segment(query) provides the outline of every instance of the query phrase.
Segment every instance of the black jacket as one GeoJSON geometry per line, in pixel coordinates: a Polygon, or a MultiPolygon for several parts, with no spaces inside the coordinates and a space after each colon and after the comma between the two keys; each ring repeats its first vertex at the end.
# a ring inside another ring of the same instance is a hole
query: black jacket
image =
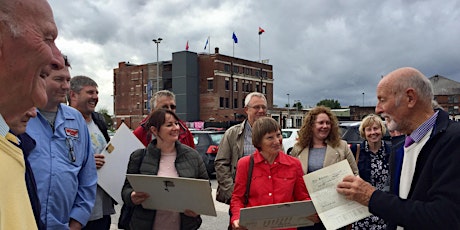
{"type": "Polygon", "coordinates": [[[93,111],[91,115],[94,122],[102,133],[107,142],[111,141],[110,140],[110,138],[108,134],[108,130],[107,126],[105,122],[104,116],[101,114],[93,111]]]}
{"type": "MultiPolygon", "coordinates": [[[[382,217],[388,223],[387,229],[395,229],[398,225],[403,227],[407,230],[414,229],[460,229],[460,150],[459,146],[460,142],[460,123],[449,120],[448,114],[440,109],[436,122],[429,139],[423,147],[418,157],[412,183],[407,199],[401,199],[397,195],[380,191],[375,191],[371,197],[369,204],[369,209],[372,214],[382,217]]],[[[395,165],[395,154],[392,153],[390,157],[390,165],[395,165]]],[[[394,175],[391,171],[391,181],[394,181],[394,175]]]]}

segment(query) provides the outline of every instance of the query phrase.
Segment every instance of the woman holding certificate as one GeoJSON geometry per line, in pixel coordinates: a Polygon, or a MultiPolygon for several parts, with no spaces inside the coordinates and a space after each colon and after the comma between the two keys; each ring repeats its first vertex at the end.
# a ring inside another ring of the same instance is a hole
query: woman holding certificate
{"type": "MultiPolygon", "coordinates": [[[[354,174],[358,176],[358,169],[353,154],[345,141],[341,140],[337,118],[328,107],[318,106],[309,111],[305,116],[302,127],[299,131],[298,141],[295,145],[291,153],[292,156],[299,158],[302,164],[303,174],[306,174],[341,161],[345,159],[347,160],[354,174]]],[[[325,229],[322,223],[318,223],[313,226],[300,229],[325,229]]]]}
{"type": "Polygon", "coordinates": [[[272,118],[267,117],[263,117],[256,120],[252,127],[252,140],[253,144],[256,149],[252,155],[243,157],[238,161],[236,173],[234,191],[233,191],[230,205],[231,217],[230,221],[232,229],[246,229],[246,227],[239,225],[240,213],[241,208],[281,203],[296,201],[309,200],[310,198],[303,179],[303,175],[301,165],[298,159],[289,156],[282,152],[282,137],[280,127],[277,121],[272,118]]]}
{"type": "MultiPolygon", "coordinates": [[[[147,174],[168,177],[183,177],[201,179],[209,179],[205,166],[201,157],[197,151],[179,142],[178,138],[180,130],[179,123],[179,119],[175,113],[169,110],[160,109],[153,112],[147,122],[147,126],[155,138],[146,148],[137,150],[131,154],[128,165],[127,174],[147,174]]],[[[169,229],[180,230],[198,229],[202,222],[201,217],[191,210],[186,210],[182,213],[162,210],[148,210],[143,208],[140,204],[146,200],[149,196],[155,196],[155,194],[150,194],[134,191],[128,180],[126,180],[122,190],[122,196],[124,203],[130,207],[134,207],[133,213],[129,224],[129,228],[135,230],[169,229]]]]}

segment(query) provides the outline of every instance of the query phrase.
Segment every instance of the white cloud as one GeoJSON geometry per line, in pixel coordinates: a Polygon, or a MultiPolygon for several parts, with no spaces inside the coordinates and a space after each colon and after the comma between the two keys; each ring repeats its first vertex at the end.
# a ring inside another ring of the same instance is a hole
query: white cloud
{"type": "Polygon", "coordinates": [[[84,74],[95,78],[99,85],[100,91],[99,107],[104,107],[112,111],[113,73],[119,62],[126,61],[139,64],[156,61],[156,47],[151,39],[160,37],[164,39],[160,45],[160,60],[170,60],[173,52],[184,50],[188,40],[191,51],[202,52],[207,37],[211,36],[211,52],[218,46],[221,54],[232,55],[232,31],[237,34],[239,41],[235,48],[235,56],[250,60],[258,60],[258,26],[267,31],[261,36],[262,59],[269,59],[273,66],[275,82],[274,102],[279,106],[285,106],[288,92],[292,101],[299,100],[305,105],[313,106],[322,99],[336,99],[343,105],[362,105],[362,93],[365,92],[365,105],[375,105],[375,88],[381,76],[401,66],[412,66],[419,69],[428,76],[439,74],[460,82],[460,49],[456,49],[460,36],[458,25],[460,18],[460,3],[456,0],[437,1],[433,0],[412,1],[370,1],[362,0],[340,1],[304,0],[280,1],[271,0],[261,1],[239,0],[198,0],[194,1],[178,0],[151,1],[143,0],[94,0],[70,1],[50,0],[59,30],[58,47],[72,59],[72,75],[84,74]]]}

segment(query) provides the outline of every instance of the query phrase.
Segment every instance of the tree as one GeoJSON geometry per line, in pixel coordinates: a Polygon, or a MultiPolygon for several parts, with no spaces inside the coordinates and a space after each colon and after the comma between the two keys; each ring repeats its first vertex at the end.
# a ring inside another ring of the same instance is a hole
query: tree
{"type": "Polygon", "coordinates": [[[292,106],[298,110],[302,110],[303,108],[303,106],[300,101],[298,101],[292,106]]]}
{"type": "Polygon", "coordinates": [[[102,108],[97,111],[97,112],[103,115],[106,123],[109,130],[112,130],[113,129],[112,125],[113,127],[113,122],[112,117],[108,114],[108,110],[106,108],[102,108]]]}
{"type": "Polygon", "coordinates": [[[322,105],[328,107],[332,109],[337,109],[341,108],[341,106],[339,102],[337,101],[339,100],[329,99],[324,99],[317,103],[317,106],[321,106],[322,105]]]}

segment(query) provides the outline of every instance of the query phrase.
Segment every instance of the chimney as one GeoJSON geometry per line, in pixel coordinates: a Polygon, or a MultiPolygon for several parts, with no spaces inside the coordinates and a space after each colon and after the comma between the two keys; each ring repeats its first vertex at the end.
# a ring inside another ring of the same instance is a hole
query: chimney
{"type": "Polygon", "coordinates": [[[219,54],[219,47],[215,47],[215,54],[219,54]]]}

